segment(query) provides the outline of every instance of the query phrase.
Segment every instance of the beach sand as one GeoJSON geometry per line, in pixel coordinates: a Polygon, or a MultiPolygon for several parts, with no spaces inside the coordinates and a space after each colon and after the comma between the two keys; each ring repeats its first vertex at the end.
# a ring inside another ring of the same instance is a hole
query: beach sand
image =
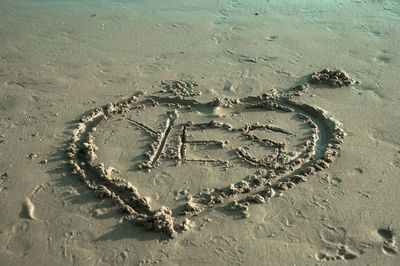
{"type": "Polygon", "coordinates": [[[321,265],[325,264],[374,265],[400,265],[398,237],[400,231],[400,122],[400,3],[396,1],[331,0],[207,1],[98,1],[2,0],[0,15],[0,265],[208,265],[321,265]],[[343,69],[356,82],[343,86],[309,82],[310,74],[326,69],[343,69]]]}

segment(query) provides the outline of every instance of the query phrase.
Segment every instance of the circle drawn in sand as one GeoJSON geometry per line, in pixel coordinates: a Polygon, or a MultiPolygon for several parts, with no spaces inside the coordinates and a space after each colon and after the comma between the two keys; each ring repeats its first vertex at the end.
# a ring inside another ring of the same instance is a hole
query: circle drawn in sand
{"type": "Polygon", "coordinates": [[[292,99],[308,90],[309,84],[302,84],[281,93],[275,91],[256,97],[248,97],[234,100],[228,99],[215,99],[207,104],[181,97],[135,96],[121,103],[113,103],[95,110],[88,115],[83,117],[74,132],[72,140],[67,150],[67,157],[74,174],[79,175],[83,182],[99,196],[113,198],[121,207],[125,214],[125,219],[143,227],[147,230],[164,231],[171,237],[175,237],[178,233],[189,229],[191,225],[189,218],[217,205],[225,204],[228,209],[240,212],[247,217],[249,204],[262,203],[278,194],[276,190],[286,190],[306,181],[309,175],[328,168],[338,153],[344,133],[335,120],[328,118],[324,111],[311,105],[297,103],[292,99]],[[128,178],[121,176],[119,171],[113,167],[97,162],[95,138],[97,128],[118,116],[152,139],[149,150],[138,164],[143,173],[154,171],[159,167],[188,167],[192,164],[212,164],[229,171],[238,166],[253,172],[245,176],[233,176],[234,180],[220,187],[208,188],[193,195],[184,203],[173,209],[163,206],[155,210],[150,204],[151,199],[143,196],[136,186],[131,183],[128,178]],[[296,138],[295,134],[285,128],[268,122],[259,123],[252,121],[253,112],[260,114],[276,113],[290,118],[297,127],[309,129],[309,135],[296,138]],[[289,139],[304,142],[295,149],[288,150],[288,143],[269,138],[265,132],[282,135],[289,139]],[[162,128],[152,128],[148,115],[142,115],[146,112],[160,115],[162,128]],[[197,147],[205,147],[213,156],[196,156],[197,147]],[[217,137],[226,133],[237,136],[228,141],[217,137]],[[261,154],[254,155],[252,147],[261,147],[261,154]],[[226,158],[217,157],[221,150],[228,154],[226,158]],[[240,145],[243,138],[250,144],[246,146],[240,145]],[[214,137],[208,133],[216,130],[220,132],[214,137]],[[175,164],[162,165],[164,161],[175,164]]]}

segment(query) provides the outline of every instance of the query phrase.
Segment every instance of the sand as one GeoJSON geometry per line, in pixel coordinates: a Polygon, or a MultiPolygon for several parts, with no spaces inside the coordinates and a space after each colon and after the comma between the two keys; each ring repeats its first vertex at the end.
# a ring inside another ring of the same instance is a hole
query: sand
{"type": "Polygon", "coordinates": [[[400,4],[396,1],[216,1],[98,1],[94,4],[86,1],[18,1],[3,0],[0,11],[0,223],[0,257],[2,265],[145,265],[150,264],[173,265],[241,264],[254,265],[318,265],[327,264],[376,265],[396,265],[400,264],[398,238],[399,227],[400,125],[399,54],[400,4]]]}

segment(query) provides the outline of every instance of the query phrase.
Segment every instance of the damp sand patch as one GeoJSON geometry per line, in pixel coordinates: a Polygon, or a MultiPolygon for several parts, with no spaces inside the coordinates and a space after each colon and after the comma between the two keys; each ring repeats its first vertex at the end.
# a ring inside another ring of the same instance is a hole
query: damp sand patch
{"type": "Polygon", "coordinates": [[[295,102],[295,98],[309,90],[309,84],[302,84],[279,93],[273,89],[270,93],[238,99],[217,99],[204,103],[182,97],[134,96],[125,101],[98,108],[82,118],[73,133],[72,140],[67,150],[67,160],[73,171],[99,197],[111,198],[120,206],[126,220],[152,231],[163,231],[170,237],[176,237],[178,233],[189,230],[192,224],[190,218],[216,206],[225,206],[227,210],[238,212],[245,217],[249,216],[248,208],[249,204],[259,204],[305,181],[310,176],[329,167],[337,155],[345,134],[337,121],[327,116],[324,110],[314,106],[295,102]],[[116,149],[118,139],[123,142],[116,149]]]}

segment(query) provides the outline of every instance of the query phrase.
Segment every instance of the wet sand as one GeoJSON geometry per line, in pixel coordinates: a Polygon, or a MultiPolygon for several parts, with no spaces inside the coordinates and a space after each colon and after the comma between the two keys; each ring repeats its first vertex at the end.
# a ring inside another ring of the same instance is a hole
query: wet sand
{"type": "Polygon", "coordinates": [[[166,265],[206,264],[293,265],[345,264],[358,265],[397,265],[400,260],[398,254],[399,210],[400,140],[399,41],[400,5],[394,1],[260,1],[144,2],[100,1],[95,4],[70,1],[6,1],[0,11],[0,72],[0,258],[3,265],[45,265],[72,264],[121,265],[157,264],[166,265]],[[342,73],[338,69],[344,69],[352,80],[342,73]],[[326,68],[333,70],[313,74],[326,68]]]}

